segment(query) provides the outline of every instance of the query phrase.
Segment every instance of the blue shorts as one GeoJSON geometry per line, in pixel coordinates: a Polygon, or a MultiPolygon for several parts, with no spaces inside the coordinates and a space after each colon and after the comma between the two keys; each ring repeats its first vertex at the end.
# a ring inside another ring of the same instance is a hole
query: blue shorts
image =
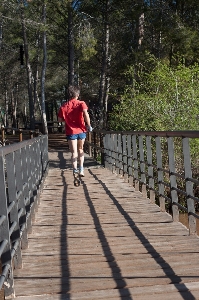
{"type": "Polygon", "coordinates": [[[66,135],[67,140],[77,140],[75,139],[80,140],[87,138],[86,137],[86,133],[85,132],[81,132],[83,133],[68,135],[66,135]]]}

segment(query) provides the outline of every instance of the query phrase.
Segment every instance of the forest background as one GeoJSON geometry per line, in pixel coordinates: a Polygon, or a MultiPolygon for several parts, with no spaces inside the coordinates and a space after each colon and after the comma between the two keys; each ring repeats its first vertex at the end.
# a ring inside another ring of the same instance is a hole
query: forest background
{"type": "Polygon", "coordinates": [[[67,98],[67,85],[74,84],[81,86],[81,99],[87,102],[92,120],[93,127],[117,130],[198,130],[199,117],[199,0],[193,0],[87,0],[0,0],[0,123],[5,126],[35,129],[35,123],[42,122],[45,134],[47,131],[47,121],[57,120],[57,112],[60,106],[67,98]]]}

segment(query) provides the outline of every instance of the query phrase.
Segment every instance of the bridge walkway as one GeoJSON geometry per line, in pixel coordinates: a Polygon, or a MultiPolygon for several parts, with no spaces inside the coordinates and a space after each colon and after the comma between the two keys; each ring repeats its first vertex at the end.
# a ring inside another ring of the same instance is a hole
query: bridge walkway
{"type": "Polygon", "coordinates": [[[39,209],[35,217],[32,232],[29,236],[29,248],[23,251],[23,269],[14,271],[16,300],[96,300],[100,299],[123,300],[199,299],[199,237],[190,236],[187,228],[180,223],[173,223],[170,215],[165,212],[161,212],[158,206],[149,203],[149,199],[144,199],[140,192],[135,192],[133,187],[122,179],[96,164],[90,157],[85,157],[85,175],[79,187],[73,186],[73,179],[70,167],[70,156],[68,150],[65,146],[54,149],[49,148],[50,168],[41,197],[39,209]]]}

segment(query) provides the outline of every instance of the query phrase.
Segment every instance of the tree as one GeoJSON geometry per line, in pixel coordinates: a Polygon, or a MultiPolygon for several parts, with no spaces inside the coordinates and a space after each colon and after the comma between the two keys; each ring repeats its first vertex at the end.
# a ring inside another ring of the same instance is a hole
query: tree
{"type": "Polygon", "coordinates": [[[45,101],[45,80],[47,61],[47,57],[46,38],[46,32],[45,28],[46,22],[46,4],[44,1],[42,9],[42,21],[44,26],[43,31],[43,60],[41,76],[41,107],[42,117],[43,127],[43,131],[46,135],[48,133],[47,122],[46,118],[45,101]]]}
{"type": "MultiPolygon", "coordinates": [[[[174,70],[183,65],[190,68],[199,61],[199,33],[198,29],[199,4],[196,0],[192,1],[169,1],[156,0],[152,1],[136,0],[89,0],[85,1],[77,0],[50,0],[46,1],[42,0],[26,1],[4,0],[0,10],[1,14],[0,27],[0,71],[1,75],[0,84],[0,103],[3,112],[2,117],[5,123],[14,124],[20,119],[19,123],[25,126],[30,122],[32,128],[35,118],[38,122],[45,118],[43,113],[46,105],[46,119],[50,120],[54,118],[59,105],[67,98],[66,92],[68,84],[80,84],[82,99],[87,101],[95,116],[97,126],[106,127],[106,120],[114,104],[124,100],[129,90],[136,92],[135,87],[139,85],[140,104],[145,102],[144,98],[151,99],[151,93],[144,91],[140,92],[143,86],[147,87],[144,80],[151,77],[143,76],[143,74],[152,74],[157,63],[169,66],[174,70]],[[46,20],[41,21],[41,9],[46,3],[46,20]],[[19,53],[20,45],[23,46],[21,58],[19,62],[19,53]],[[25,68],[20,68],[24,57],[25,68]],[[12,104],[16,102],[16,110],[12,104]],[[134,70],[130,76],[129,70],[134,70]],[[47,50],[48,52],[48,65],[47,62],[47,50]],[[21,31],[23,27],[23,36],[21,31]]],[[[141,126],[152,124],[146,111],[145,118],[148,123],[141,126]]],[[[156,124],[151,128],[156,128],[156,124]]]]}
{"type": "Polygon", "coordinates": [[[100,76],[99,95],[99,103],[100,107],[103,112],[103,114],[101,114],[100,123],[100,127],[102,127],[106,128],[106,119],[107,109],[108,95],[110,80],[108,73],[108,67],[110,67],[109,45],[110,41],[110,31],[109,26],[110,28],[109,20],[109,16],[111,8],[111,1],[109,0],[105,0],[102,4],[102,11],[103,11],[102,15],[104,27],[103,25],[102,49],[101,68],[100,76]]]}
{"type": "Polygon", "coordinates": [[[32,79],[33,77],[32,70],[29,58],[29,54],[28,43],[26,28],[25,22],[24,11],[25,8],[23,3],[21,3],[20,12],[21,10],[21,17],[22,31],[24,46],[25,62],[27,74],[28,91],[29,101],[29,107],[30,125],[30,129],[34,130],[35,128],[35,117],[34,110],[33,91],[33,86],[32,79]]]}
{"type": "Polygon", "coordinates": [[[198,89],[199,79],[199,66],[196,65],[191,68],[186,67],[182,65],[177,68],[172,69],[166,64],[156,61],[156,64],[153,70],[149,73],[146,69],[141,70],[140,75],[141,76],[140,80],[135,81],[134,68],[130,68],[128,73],[126,74],[129,78],[131,76],[133,80],[133,84],[126,86],[125,92],[120,101],[115,107],[111,116],[110,125],[111,129],[128,130],[167,130],[196,130],[198,126],[197,116],[199,115],[199,94],[198,89]]]}
{"type": "Polygon", "coordinates": [[[74,66],[74,40],[73,15],[73,11],[72,2],[74,1],[70,0],[72,1],[68,1],[68,85],[74,85],[74,71],[75,73],[74,66]]]}

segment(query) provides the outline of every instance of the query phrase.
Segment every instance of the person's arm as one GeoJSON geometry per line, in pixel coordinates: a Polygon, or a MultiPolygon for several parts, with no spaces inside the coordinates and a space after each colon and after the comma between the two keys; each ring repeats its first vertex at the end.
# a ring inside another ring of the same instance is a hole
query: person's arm
{"type": "Polygon", "coordinates": [[[63,111],[62,106],[61,106],[58,113],[58,122],[64,122],[65,121],[63,117],[63,111]]]}
{"type": "Polygon", "coordinates": [[[85,122],[90,128],[90,119],[87,109],[84,109],[83,112],[85,122]]]}

